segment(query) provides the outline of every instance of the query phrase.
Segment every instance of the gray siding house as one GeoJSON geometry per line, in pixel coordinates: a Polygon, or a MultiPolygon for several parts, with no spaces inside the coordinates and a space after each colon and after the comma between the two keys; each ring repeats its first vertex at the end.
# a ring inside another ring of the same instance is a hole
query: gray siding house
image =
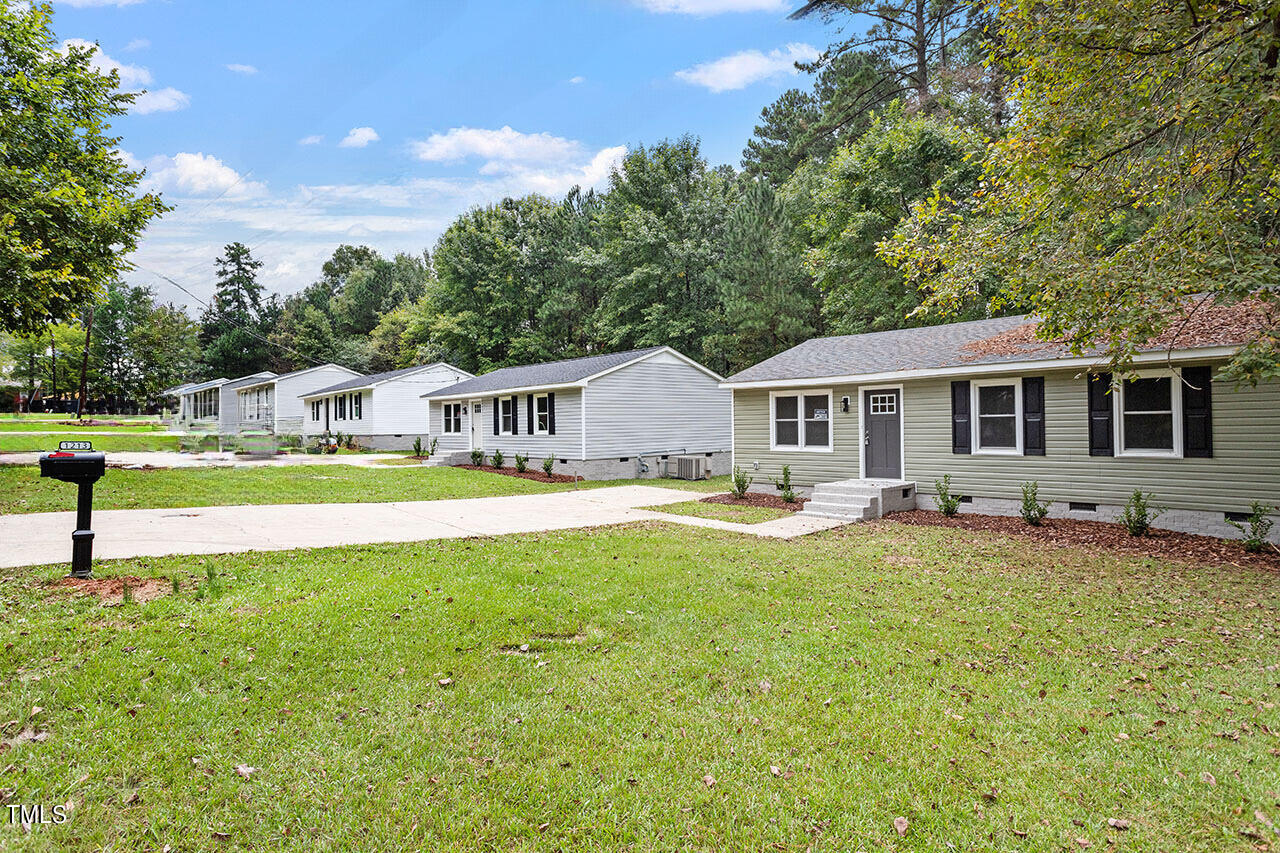
{"type": "Polygon", "coordinates": [[[437,454],[452,464],[468,462],[471,450],[501,451],[509,461],[517,453],[530,456],[530,467],[539,466],[544,458],[553,457],[555,473],[576,474],[592,480],[664,476],[673,457],[694,456],[703,458],[711,474],[728,473],[731,438],[730,392],[720,388],[720,376],[670,347],[657,347],[498,370],[423,395],[429,401],[430,435],[438,439],[437,454]]]}
{"type": "Polygon", "coordinates": [[[1041,500],[1052,500],[1050,516],[1113,520],[1134,489],[1150,492],[1165,511],[1154,523],[1166,528],[1226,537],[1240,535],[1227,521],[1241,519],[1255,499],[1273,507],[1280,503],[1280,381],[1240,387],[1217,376],[1242,339],[1240,317],[1220,312],[1220,324],[1199,322],[1193,333],[1146,348],[1136,357],[1132,375],[1121,377],[1101,372],[1099,357],[1072,357],[1059,345],[1036,341],[1034,321],[1026,316],[812,340],[729,377],[722,386],[734,393],[734,462],[765,488],[789,464],[793,483],[813,489],[813,514],[866,517],[913,505],[918,487],[921,508],[933,508],[934,481],[950,473],[953,491],[965,496],[962,511],[1016,515],[1023,481],[1038,481],[1041,500]]]}
{"type": "Polygon", "coordinates": [[[421,439],[424,445],[429,443],[428,404],[422,394],[474,377],[469,373],[444,362],[424,365],[352,378],[339,383],[302,394],[304,406],[303,434],[307,437],[339,432],[356,436],[365,447],[383,450],[409,450],[415,438],[421,439]]]}
{"type": "Polygon", "coordinates": [[[235,391],[237,401],[235,414],[239,431],[253,431],[262,430],[279,435],[302,435],[305,412],[301,395],[318,388],[330,386],[340,381],[360,376],[356,371],[330,363],[281,375],[274,374],[245,382],[238,382],[235,391]]]}

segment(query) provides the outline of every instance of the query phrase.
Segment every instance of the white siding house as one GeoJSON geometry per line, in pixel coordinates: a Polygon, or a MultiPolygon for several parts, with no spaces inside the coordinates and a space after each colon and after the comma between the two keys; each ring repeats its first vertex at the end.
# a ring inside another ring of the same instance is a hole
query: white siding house
{"type": "Polygon", "coordinates": [[[236,387],[238,430],[264,430],[280,435],[302,433],[304,425],[304,408],[301,396],[318,388],[330,386],[337,382],[359,376],[357,372],[333,363],[249,382],[236,387]]]}
{"type": "Polygon", "coordinates": [[[264,371],[223,383],[219,390],[220,401],[219,405],[218,432],[223,435],[234,435],[240,430],[240,404],[238,390],[249,385],[256,385],[265,380],[276,378],[277,374],[270,371],[264,371]]]}
{"type": "Polygon", "coordinates": [[[359,437],[364,446],[378,449],[407,450],[417,437],[427,444],[432,434],[429,424],[428,407],[424,394],[474,377],[469,373],[446,363],[435,363],[393,371],[356,377],[302,394],[304,408],[303,435],[311,436],[340,432],[359,437]]]}
{"type": "Polygon", "coordinates": [[[179,401],[179,407],[174,426],[188,430],[210,432],[218,430],[221,407],[220,387],[229,381],[225,377],[181,386],[176,390],[179,401]]]}
{"type": "Polygon", "coordinates": [[[553,471],[598,479],[663,476],[671,456],[696,456],[704,458],[712,474],[728,473],[731,442],[731,395],[719,386],[722,377],[668,346],[497,370],[424,395],[430,400],[430,433],[439,439],[436,454],[456,465],[468,461],[472,450],[501,451],[510,464],[516,453],[529,456],[531,469],[540,466],[544,458],[553,458],[553,471]]]}

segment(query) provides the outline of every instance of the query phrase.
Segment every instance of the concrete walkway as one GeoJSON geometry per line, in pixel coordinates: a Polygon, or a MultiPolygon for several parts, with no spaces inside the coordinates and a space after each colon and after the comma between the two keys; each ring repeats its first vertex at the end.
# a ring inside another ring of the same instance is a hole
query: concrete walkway
{"type": "MultiPolygon", "coordinates": [[[[106,559],[164,555],[228,553],[502,535],[611,525],[640,520],[659,520],[776,538],[789,538],[841,525],[837,521],[789,516],[753,526],[639,509],[643,507],[688,501],[696,496],[687,491],[635,485],[569,492],[467,499],[388,503],[271,505],[99,511],[93,514],[94,558],[106,559]]],[[[74,512],[0,515],[0,568],[70,561],[74,512]]]]}

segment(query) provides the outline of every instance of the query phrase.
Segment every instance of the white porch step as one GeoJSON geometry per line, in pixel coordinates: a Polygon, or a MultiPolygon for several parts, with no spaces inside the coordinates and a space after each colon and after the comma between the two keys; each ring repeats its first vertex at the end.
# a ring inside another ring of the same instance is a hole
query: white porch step
{"type": "Polygon", "coordinates": [[[915,507],[915,484],[909,481],[871,480],[850,479],[815,485],[810,499],[800,513],[816,517],[844,520],[851,522],[870,520],[881,517],[888,507],[890,511],[915,507]]]}

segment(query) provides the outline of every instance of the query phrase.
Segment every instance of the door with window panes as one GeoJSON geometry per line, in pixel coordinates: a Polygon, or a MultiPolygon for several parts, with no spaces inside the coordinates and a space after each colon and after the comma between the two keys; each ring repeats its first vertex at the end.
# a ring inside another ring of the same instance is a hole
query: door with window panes
{"type": "Polygon", "coordinates": [[[901,432],[900,389],[876,389],[866,391],[864,397],[864,477],[874,479],[900,479],[902,474],[901,467],[901,432]]]}

